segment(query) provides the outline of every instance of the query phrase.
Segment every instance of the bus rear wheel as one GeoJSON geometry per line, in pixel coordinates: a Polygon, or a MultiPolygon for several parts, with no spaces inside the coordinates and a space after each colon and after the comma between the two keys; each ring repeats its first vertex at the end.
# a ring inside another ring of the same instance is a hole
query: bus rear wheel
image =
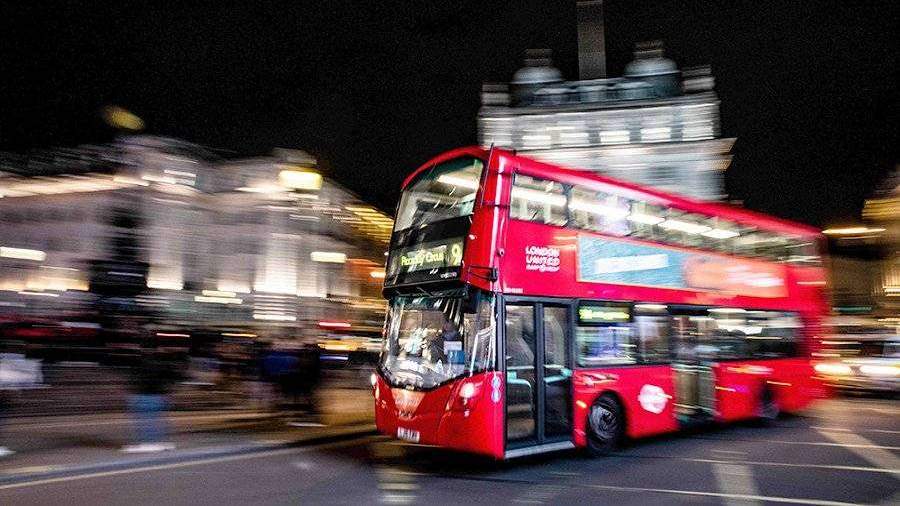
{"type": "Polygon", "coordinates": [[[780,415],[780,408],[774,394],[770,388],[763,387],[759,396],[757,411],[757,420],[760,424],[764,425],[777,419],[780,415]]]}
{"type": "Polygon", "coordinates": [[[588,413],[587,428],[588,449],[591,455],[596,456],[608,455],[618,449],[622,442],[624,436],[625,422],[622,408],[615,398],[609,395],[603,395],[596,400],[588,413]]]}

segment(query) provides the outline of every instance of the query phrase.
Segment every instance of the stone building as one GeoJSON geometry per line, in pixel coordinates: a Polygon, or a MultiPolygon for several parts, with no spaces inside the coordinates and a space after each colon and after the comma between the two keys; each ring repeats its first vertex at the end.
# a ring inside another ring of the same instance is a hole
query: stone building
{"type": "Polygon", "coordinates": [[[719,100],[714,90],[714,80],[709,68],[679,70],[673,61],[664,57],[661,46],[655,43],[640,45],[622,77],[565,81],[546,53],[531,52],[523,68],[516,72],[509,84],[484,84],[478,122],[478,136],[480,145],[512,148],[523,154],[570,167],[599,172],[612,177],[706,200],[724,200],[723,174],[731,162],[730,152],[735,139],[721,137],[719,100]]]}

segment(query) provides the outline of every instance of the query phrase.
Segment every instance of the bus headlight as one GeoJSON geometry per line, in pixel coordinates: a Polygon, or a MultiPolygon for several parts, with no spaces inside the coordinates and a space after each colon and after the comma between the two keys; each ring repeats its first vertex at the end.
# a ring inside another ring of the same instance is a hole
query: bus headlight
{"type": "Polygon", "coordinates": [[[839,363],[819,363],[814,366],[815,371],[824,375],[839,376],[852,375],[852,369],[848,365],[839,363]]]}
{"type": "Polygon", "coordinates": [[[377,375],[374,373],[373,372],[370,376],[370,382],[373,388],[377,383],[377,375]]]}
{"type": "Polygon", "coordinates": [[[467,411],[475,407],[480,396],[482,386],[480,382],[472,381],[464,381],[459,387],[456,394],[449,399],[447,406],[447,410],[462,411],[467,411]]]}
{"type": "Polygon", "coordinates": [[[893,377],[900,376],[900,367],[888,365],[876,365],[862,365],[860,368],[860,372],[867,375],[886,377],[893,377]]]}

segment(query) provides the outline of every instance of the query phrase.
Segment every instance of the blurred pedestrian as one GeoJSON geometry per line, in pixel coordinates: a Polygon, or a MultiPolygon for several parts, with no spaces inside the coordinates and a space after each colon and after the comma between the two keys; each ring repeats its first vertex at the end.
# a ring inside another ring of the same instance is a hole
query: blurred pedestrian
{"type": "Polygon", "coordinates": [[[298,352],[297,387],[296,397],[299,402],[299,408],[309,416],[314,417],[318,415],[318,408],[316,400],[316,393],[321,377],[321,360],[319,346],[315,343],[310,342],[305,344],[298,352]]]}
{"type": "Polygon", "coordinates": [[[289,400],[293,395],[294,388],[293,384],[296,380],[299,360],[294,347],[287,343],[277,341],[265,354],[261,365],[262,377],[276,389],[282,398],[282,406],[289,405],[289,400]]]}
{"type": "MultiPolygon", "coordinates": [[[[4,411],[8,409],[9,403],[9,392],[13,391],[38,387],[42,385],[43,379],[40,361],[25,358],[23,343],[3,342],[0,352],[0,422],[4,411]]],[[[0,446],[0,458],[6,457],[16,453],[5,446],[0,446]]]]}
{"type": "MultiPolygon", "coordinates": [[[[264,376],[277,387],[283,399],[283,408],[289,416],[296,417],[301,414],[314,417],[317,413],[316,390],[321,374],[320,358],[318,346],[313,343],[304,345],[294,342],[282,342],[273,346],[264,359],[262,368],[264,376]]],[[[295,424],[304,422],[296,420],[290,423],[295,424]]]]}
{"type": "Polygon", "coordinates": [[[177,354],[167,349],[158,347],[153,337],[146,337],[142,346],[138,362],[131,370],[131,381],[133,392],[129,400],[129,408],[134,418],[137,439],[137,443],[124,447],[123,451],[133,453],[171,450],[175,448],[173,443],[165,441],[168,431],[167,424],[164,417],[168,402],[168,392],[172,386],[180,377],[180,370],[177,354]]]}

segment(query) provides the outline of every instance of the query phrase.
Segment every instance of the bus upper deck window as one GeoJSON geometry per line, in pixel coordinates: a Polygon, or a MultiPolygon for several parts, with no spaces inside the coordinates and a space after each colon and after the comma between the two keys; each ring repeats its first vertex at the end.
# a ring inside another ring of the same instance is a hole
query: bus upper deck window
{"type": "Polygon", "coordinates": [[[510,211],[511,217],[522,220],[562,226],[566,224],[566,204],[567,200],[563,187],[560,183],[517,174],[514,179],[510,205],[510,211]]]}
{"type": "Polygon", "coordinates": [[[395,227],[396,231],[402,230],[439,221],[471,215],[474,210],[475,197],[479,184],[483,167],[482,160],[471,157],[461,157],[437,164],[420,174],[404,189],[399,205],[395,227]]]}
{"type": "Polygon", "coordinates": [[[590,190],[584,188],[576,187],[572,189],[569,205],[570,218],[574,227],[621,236],[626,236],[631,234],[633,230],[633,223],[626,218],[630,215],[630,201],[620,196],[590,190]]]}

